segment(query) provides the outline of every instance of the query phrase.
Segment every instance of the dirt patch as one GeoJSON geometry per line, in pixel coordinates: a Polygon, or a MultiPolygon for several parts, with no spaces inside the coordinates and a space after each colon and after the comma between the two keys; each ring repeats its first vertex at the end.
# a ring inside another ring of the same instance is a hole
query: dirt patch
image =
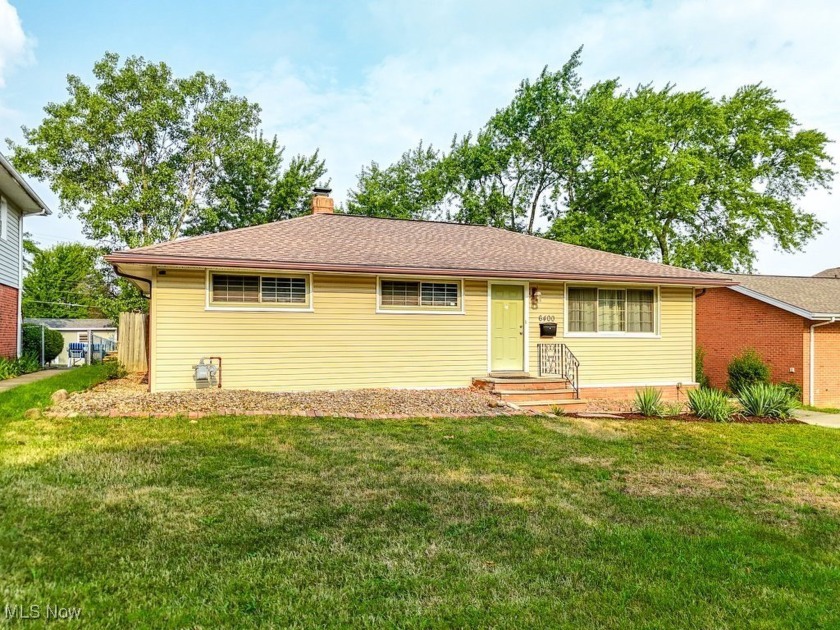
{"type": "Polygon", "coordinates": [[[687,472],[675,470],[652,470],[642,473],[631,473],[626,477],[624,492],[636,496],[671,496],[704,497],[716,495],[727,488],[726,483],[718,476],[705,471],[697,471],[687,472]]]}
{"type": "Polygon", "coordinates": [[[74,393],[50,409],[50,416],[132,416],[139,415],[166,416],[200,414],[268,414],[359,417],[398,416],[424,417],[429,416],[494,415],[513,412],[510,408],[501,406],[497,398],[486,392],[473,389],[414,390],[374,389],[288,393],[261,392],[246,390],[213,389],[149,393],[138,377],[129,377],[105,382],[87,391],[74,393]]]}

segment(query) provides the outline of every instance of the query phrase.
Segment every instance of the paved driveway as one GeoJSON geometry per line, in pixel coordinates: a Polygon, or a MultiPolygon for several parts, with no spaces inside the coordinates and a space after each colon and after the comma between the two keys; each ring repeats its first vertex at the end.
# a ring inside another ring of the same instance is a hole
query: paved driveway
{"type": "Polygon", "coordinates": [[[800,420],[809,424],[826,427],[835,428],[840,428],[840,414],[832,414],[800,409],[795,411],[795,417],[800,420]]]}

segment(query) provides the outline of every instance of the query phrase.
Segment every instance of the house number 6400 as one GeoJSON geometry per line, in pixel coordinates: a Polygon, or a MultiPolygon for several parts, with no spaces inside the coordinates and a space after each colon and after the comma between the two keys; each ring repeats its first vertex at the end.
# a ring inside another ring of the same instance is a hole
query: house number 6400
{"type": "Polygon", "coordinates": [[[555,316],[553,315],[540,315],[538,319],[540,323],[541,322],[555,322],[555,316]]]}

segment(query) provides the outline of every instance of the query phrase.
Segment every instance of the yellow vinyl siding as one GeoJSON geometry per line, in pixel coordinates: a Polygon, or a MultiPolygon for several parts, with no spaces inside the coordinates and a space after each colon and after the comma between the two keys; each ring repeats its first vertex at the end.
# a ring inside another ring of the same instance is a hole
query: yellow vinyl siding
{"type": "Polygon", "coordinates": [[[157,276],[153,296],[155,358],[152,379],[154,391],[194,388],[191,366],[202,356],[222,356],[224,387],[282,391],[379,387],[468,387],[473,377],[487,373],[486,281],[464,281],[465,314],[402,314],[376,313],[376,277],[313,275],[312,299],[315,312],[289,312],[205,311],[205,273],[170,269],[165,276],[157,276]]]}
{"type": "Polygon", "coordinates": [[[539,367],[537,343],[566,343],[579,360],[581,385],[656,383],[694,382],[694,290],[690,288],[660,287],[659,336],[618,336],[564,337],[564,287],[563,283],[549,284],[534,282],[532,286],[539,286],[541,297],[539,307],[530,311],[530,373],[537,376],[539,367]],[[539,318],[541,314],[555,317],[559,334],[555,340],[539,338],[539,318]]]}
{"type": "MultiPolygon", "coordinates": [[[[223,357],[223,387],[278,391],[327,390],[373,387],[467,387],[473,378],[488,373],[488,282],[481,280],[464,280],[464,314],[407,314],[377,313],[376,277],[368,276],[312,274],[312,312],[263,312],[206,310],[205,270],[167,270],[166,275],[155,275],[151,309],[152,391],[194,389],[191,366],[203,356],[223,357]]],[[[524,297],[529,321],[529,367],[531,375],[538,376],[539,315],[553,315],[558,326],[558,337],[541,341],[567,344],[581,361],[581,385],[693,382],[693,289],[661,287],[660,337],[571,337],[564,339],[564,284],[534,281],[542,293],[539,308],[533,309],[528,289],[524,297]]]]}

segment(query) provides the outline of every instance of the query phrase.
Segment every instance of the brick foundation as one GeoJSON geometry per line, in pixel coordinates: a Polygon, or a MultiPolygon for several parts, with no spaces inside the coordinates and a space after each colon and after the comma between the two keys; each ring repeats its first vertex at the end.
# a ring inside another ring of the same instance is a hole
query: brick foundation
{"type": "MultiPolygon", "coordinates": [[[[596,387],[590,387],[582,386],[580,390],[580,398],[588,402],[586,411],[606,411],[627,412],[631,411],[637,390],[645,389],[644,386],[596,387]]],[[[652,386],[662,392],[662,402],[687,402],[687,391],[696,388],[692,383],[679,387],[675,386],[652,386]]]]}
{"type": "Polygon", "coordinates": [[[18,338],[19,331],[18,312],[18,289],[0,284],[0,357],[13,358],[17,356],[18,338]]]}

